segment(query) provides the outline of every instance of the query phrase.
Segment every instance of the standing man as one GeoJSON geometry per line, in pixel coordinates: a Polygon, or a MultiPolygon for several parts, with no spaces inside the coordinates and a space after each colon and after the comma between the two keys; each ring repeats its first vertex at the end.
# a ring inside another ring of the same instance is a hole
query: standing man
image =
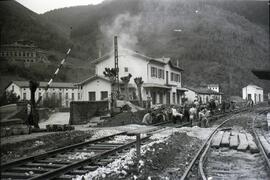
{"type": "Polygon", "coordinates": [[[29,118],[30,122],[29,123],[34,126],[34,127],[39,129],[39,124],[38,126],[39,121],[39,117],[38,112],[36,108],[35,96],[35,92],[39,85],[39,83],[35,81],[32,80],[28,83],[30,84],[31,100],[31,110],[30,115],[31,121],[29,118]]]}
{"type": "Polygon", "coordinates": [[[192,124],[196,117],[197,113],[197,109],[196,109],[194,104],[193,104],[189,111],[190,117],[190,122],[192,127],[192,124]]]}

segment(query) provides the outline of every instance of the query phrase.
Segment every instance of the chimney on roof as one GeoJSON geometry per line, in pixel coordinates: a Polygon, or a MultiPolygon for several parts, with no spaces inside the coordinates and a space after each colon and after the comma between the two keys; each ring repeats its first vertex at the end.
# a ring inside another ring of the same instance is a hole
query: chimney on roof
{"type": "Polygon", "coordinates": [[[98,58],[101,58],[102,53],[101,52],[101,47],[99,47],[98,56],[98,58]]]}
{"type": "Polygon", "coordinates": [[[180,60],[178,58],[176,61],[176,66],[179,67],[180,67],[180,60]]]}

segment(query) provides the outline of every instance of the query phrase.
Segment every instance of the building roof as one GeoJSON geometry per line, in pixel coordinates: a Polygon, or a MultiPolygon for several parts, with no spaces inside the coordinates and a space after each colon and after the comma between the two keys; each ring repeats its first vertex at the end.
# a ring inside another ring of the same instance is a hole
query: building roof
{"type": "Polygon", "coordinates": [[[208,87],[215,87],[219,86],[219,84],[208,84],[208,87]]]}
{"type": "Polygon", "coordinates": [[[270,71],[268,70],[252,70],[253,74],[255,75],[260,79],[266,80],[270,80],[270,71]]]}
{"type": "MultiPolygon", "coordinates": [[[[183,69],[174,65],[171,61],[171,59],[167,57],[157,58],[150,57],[139,53],[137,51],[133,51],[128,49],[121,49],[121,50],[119,54],[120,57],[122,53],[125,54],[129,54],[136,57],[140,58],[144,60],[149,61],[160,63],[166,65],[164,64],[168,64],[173,68],[180,71],[183,71],[183,69]]],[[[108,53],[101,57],[92,61],[92,63],[97,64],[103,61],[108,59],[109,58],[114,55],[114,52],[112,51],[109,53],[108,53]]]]}
{"type": "Polygon", "coordinates": [[[4,44],[0,46],[4,48],[5,47],[9,48],[7,47],[16,48],[38,48],[32,43],[23,43],[19,41],[11,44],[4,44]]]}
{"type": "Polygon", "coordinates": [[[249,87],[247,86],[252,87],[253,87],[257,89],[262,89],[262,88],[258,86],[253,84],[250,84],[245,87],[243,88],[249,87]]]}
{"type": "MultiPolygon", "coordinates": [[[[50,86],[50,88],[76,88],[74,84],[75,83],[61,82],[52,82],[50,86]]],[[[29,87],[29,81],[12,81],[8,86],[12,83],[13,83],[19,86],[20,87],[29,87]]],[[[46,87],[48,83],[49,82],[41,82],[43,81],[39,82],[39,87],[46,87]]]]}
{"type": "Polygon", "coordinates": [[[144,83],[142,86],[146,88],[158,88],[171,89],[171,87],[164,85],[162,85],[154,83],[144,83]]]}
{"type": "Polygon", "coordinates": [[[207,88],[201,87],[194,88],[192,87],[186,87],[186,88],[199,94],[212,94],[217,95],[221,95],[224,93],[217,92],[207,88]]]}
{"type": "Polygon", "coordinates": [[[99,79],[106,80],[104,81],[110,82],[110,80],[104,77],[97,75],[93,75],[95,76],[92,76],[80,82],[75,84],[76,85],[82,85],[88,82],[90,82],[94,80],[99,79]]]}

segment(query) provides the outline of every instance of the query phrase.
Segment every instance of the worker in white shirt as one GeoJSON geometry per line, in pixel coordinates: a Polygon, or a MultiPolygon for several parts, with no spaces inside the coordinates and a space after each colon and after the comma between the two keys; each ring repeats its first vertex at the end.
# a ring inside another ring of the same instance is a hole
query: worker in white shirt
{"type": "Polygon", "coordinates": [[[179,113],[175,107],[173,107],[171,108],[172,112],[173,123],[175,124],[178,119],[180,122],[181,118],[182,120],[183,114],[179,113]]]}

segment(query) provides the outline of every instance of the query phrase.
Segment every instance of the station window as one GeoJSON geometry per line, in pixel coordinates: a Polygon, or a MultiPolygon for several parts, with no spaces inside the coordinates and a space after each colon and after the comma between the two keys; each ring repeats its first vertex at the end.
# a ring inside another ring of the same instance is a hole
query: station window
{"type": "Polygon", "coordinates": [[[101,100],[103,100],[107,98],[108,98],[108,91],[101,91],[101,100]]]}
{"type": "Polygon", "coordinates": [[[158,69],[158,78],[160,78],[164,79],[164,70],[162,69],[158,69]]]}
{"type": "Polygon", "coordinates": [[[26,100],[26,93],[23,93],[23,100],[26,100]]]}
{"type": "Polygon", "coordinates": [[[155,67],[151,67],[151,77],[157,77],[157,68],[155,67]]]}
{"type": "Polygon", "coordinates": [[[128,67],[124,67],[124,72],[128,72],[128,67]]]}
{"type": "Polygon", "coordinates": [[[96,95],[94,91],[89,91],[91,92],[88,92],[89,97],[89,101],[95,101],[96,99],[96,95]]]}
{"type": "Polygon", "coordinates": [[[74,101],[74,93],[72,93],[72,101],[74,101]]]}

